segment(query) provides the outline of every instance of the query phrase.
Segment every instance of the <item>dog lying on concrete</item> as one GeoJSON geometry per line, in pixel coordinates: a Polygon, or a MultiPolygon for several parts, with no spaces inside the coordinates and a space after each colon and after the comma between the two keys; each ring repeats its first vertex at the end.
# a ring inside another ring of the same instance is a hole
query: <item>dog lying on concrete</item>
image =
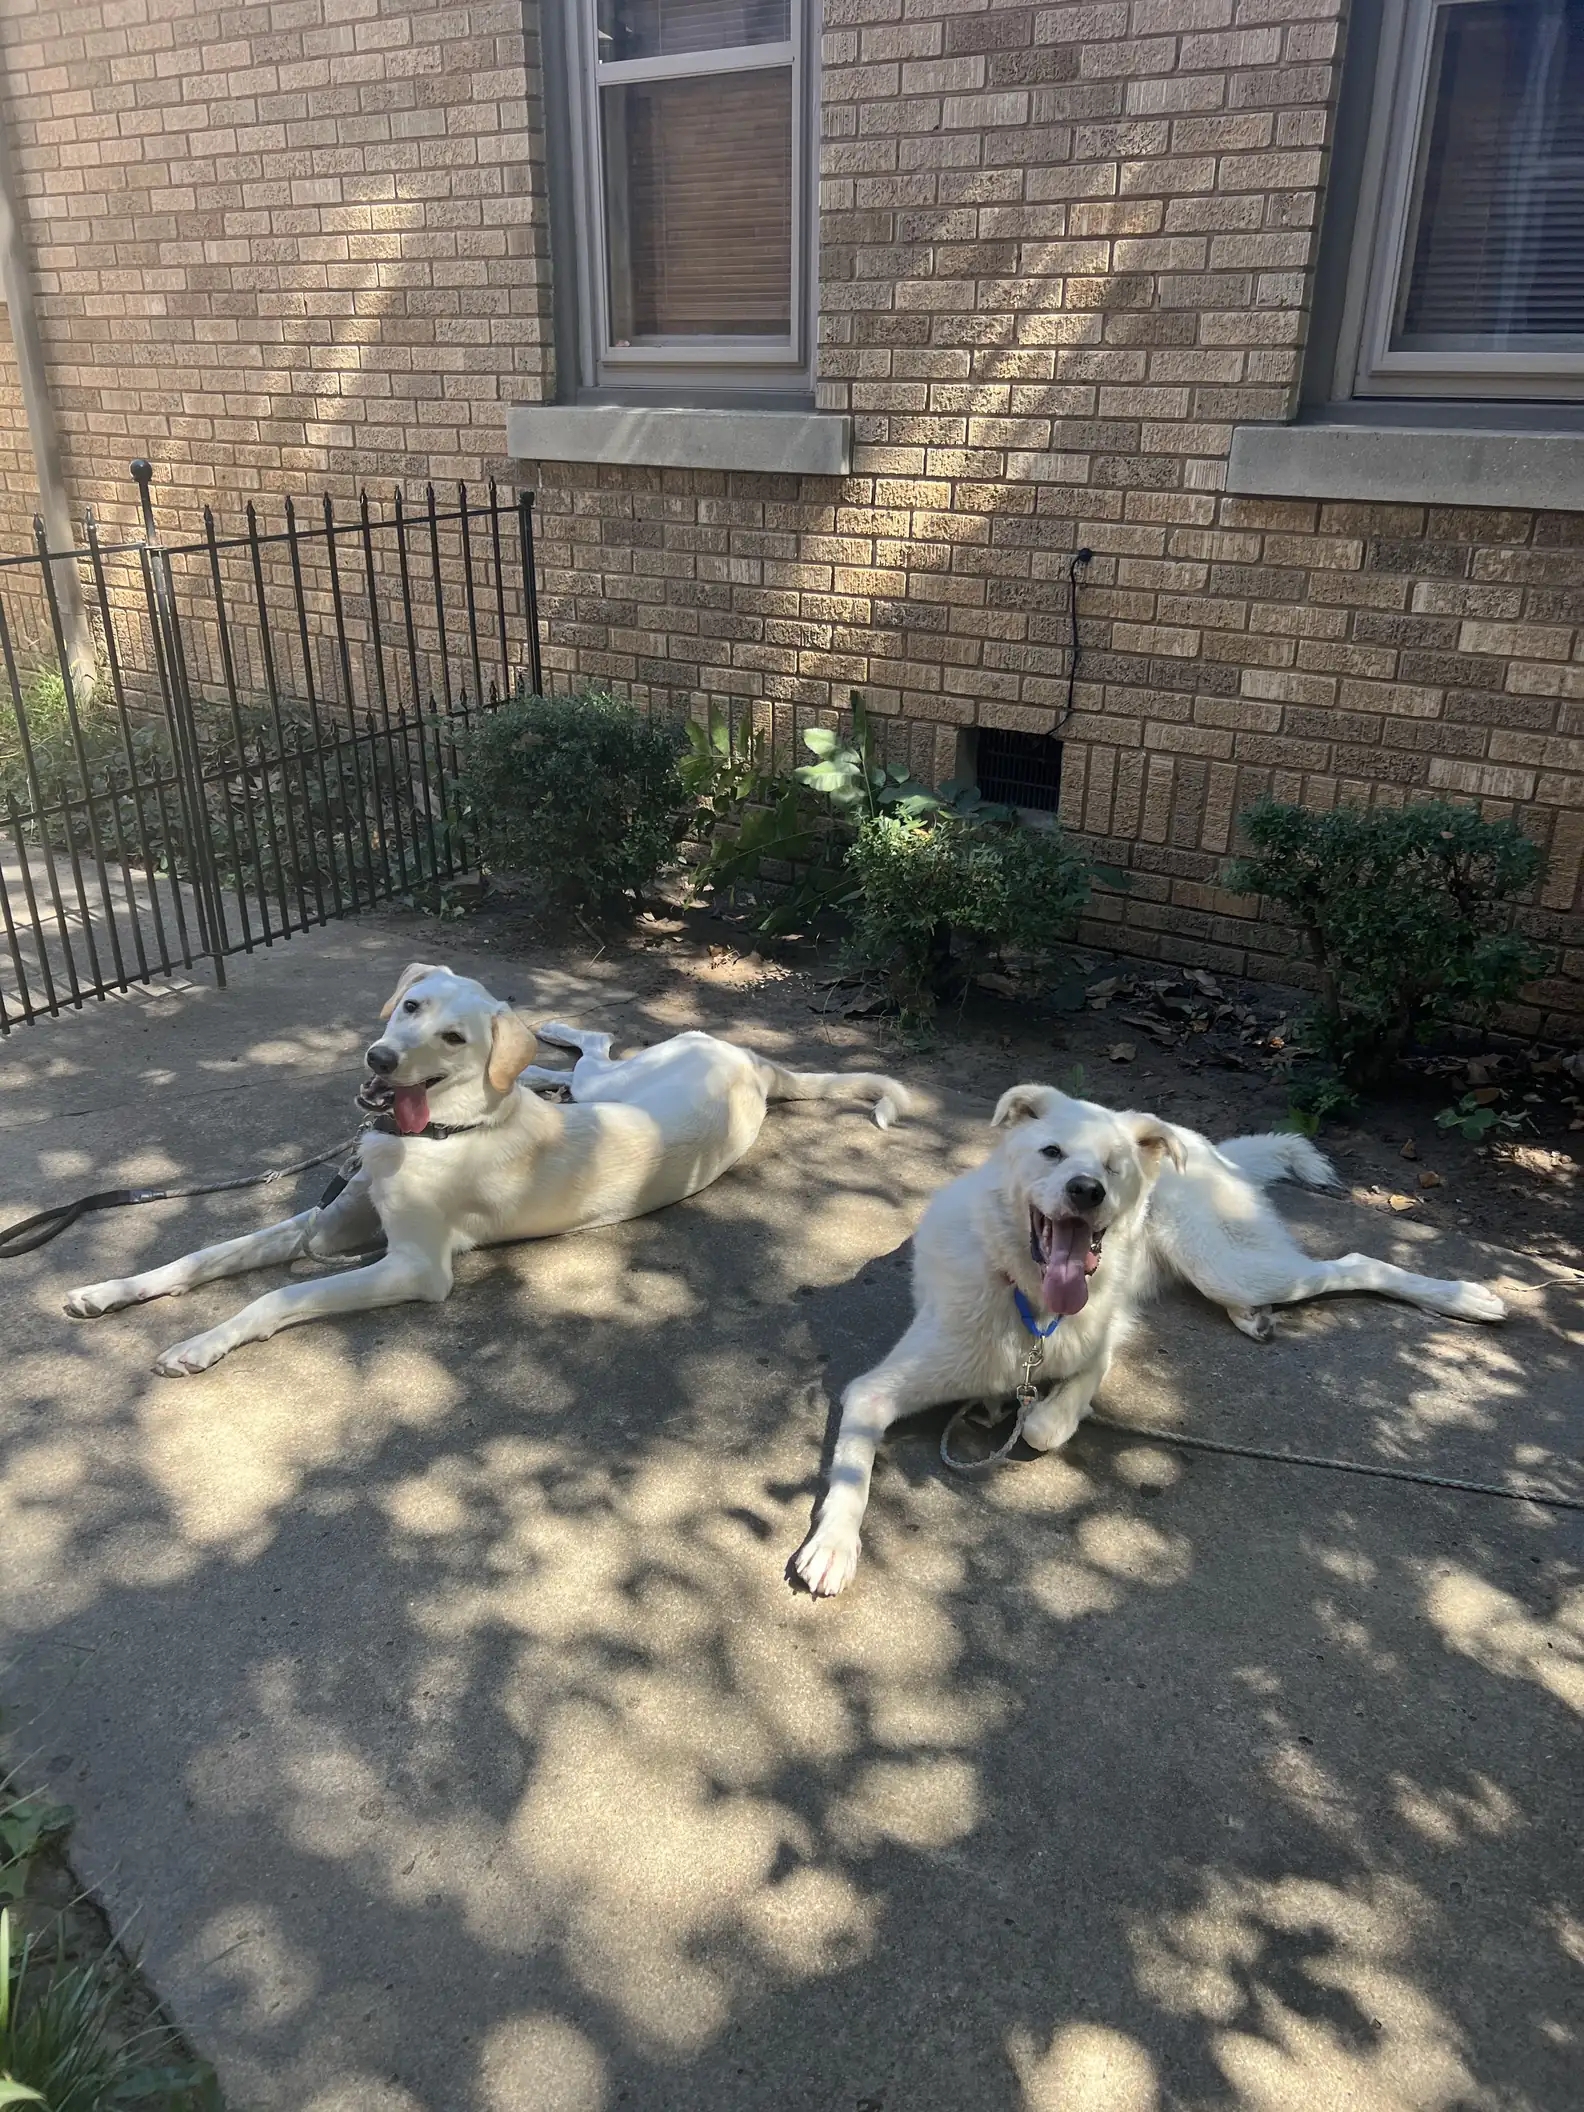
{"type": "Polygon", "coordinates": [[[1034,1384],[1043,1394],[1025,1418],[1022,1435],[1038,1450],[1061,1448],[1077,1429],[1144,1299],[1162,1274],[1181,1276],[1226,1310],[1235,1325],[1259,1341],[1272,1336],[1271,1307],[1338,1292],[1370,1291],[1459,1319],[1495,1322],[1506,1317],[1502,1300],[1478,1283],[1427,1278],[1360,1254],[1319,1261],[1299,1247],[1261,1191],[1283,1177],[1323,1190],[1340,1186],[1328,1160],[1301,1135],[1271,1134],[1235,1138],[1217,1146],[1198,1133],[1141,1113],[1117,1113],[1034,1083],[1004,1093],[991,1121],[1004,1134],[986,1162],[935,1195],[917,1229],[914,1260],[915,1318],[886,1358],[847,1387],[826,1493],[794,1567],[817,1597],[841,1592],[855,1572],[875,1450],[893,1421],[939,1403],[1010,1396],[1027,1374],[1031,1349],[1042,1352],[1034,1384]]]}
{"type": "Polygon", "coordinates": [[[200,1372],[240,1345],[307,1321],[414,1300],[442,1301],[451,1291],[455,1258],[470,1248],[575,1231],[646,1215],[707,1187],[753,1146],[773,1100],[866,1100],[883,1128],[907,1108],[904,1088],[884,1076],[790,1071],[704,1032],[687,1032],[619,1061],[610,1058],[611,1038],[552,1023],[537,1029],[537,1039],[579,1052],[571,1072],[535,1066],[536,1033],[478,983],[431,964],[407,967],[383,1012],[386,1029],[366,1054],[371,1074],[361,1099],[380,1119],[359,1141],[358,1169],[337,1199],[262,1231],[212,1245],[161,1268],[75,1290],[65,1302],[68,1315],[89,1317],[297,1257],[361,1256],[384,1244],[384,1254],[364,1267],[286,1286],[260,1297],[232,1318],[164,1352],[153,1368],[168,1377],[200,1372]],[[547,1082],[570,1086],[571,1105],[551,1104],[532,1089],[547,1082]]]}

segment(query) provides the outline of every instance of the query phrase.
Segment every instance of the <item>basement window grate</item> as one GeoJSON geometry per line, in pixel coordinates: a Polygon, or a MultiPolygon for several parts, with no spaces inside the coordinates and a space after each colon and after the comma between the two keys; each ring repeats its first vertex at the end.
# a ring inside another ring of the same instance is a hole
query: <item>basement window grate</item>
{"type": "Polygon", "coordinates": [[[1054,736],[983,727],[977,734],[975,757],[976,779],[981,796],[989,802],[1053,813],[1059,810],[1062,742],[1054,736]]]}

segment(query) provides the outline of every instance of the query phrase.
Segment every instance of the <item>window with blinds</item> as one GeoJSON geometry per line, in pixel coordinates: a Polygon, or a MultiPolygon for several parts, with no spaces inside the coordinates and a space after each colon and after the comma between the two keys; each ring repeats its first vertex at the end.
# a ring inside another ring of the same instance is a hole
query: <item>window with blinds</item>
{"type": "Polygon", "coordinates": [[[789,336],[791,331],[792,119],[790,68],[648,82],[604,89],[602,97],[611,329],[615,345],[672,337],[789,336]]]}
{"type": "Polygon", "coordinates": [[[1584,399],[1584,0],[1389,0],[1384,9],[1339,362],[1342,393],[1361,396],[1584,399]]]}
{"type": "Polygon", "coordinates": [[[807,136],[809,0],[567,0],[580,175],[577,192],[583,292],[584,387],[631,389],[695,378],[703,385],[768,389],[808,386],[810,328],[804,309],[810,276],[805,259],[811,216],[802,193],[813,168],[807,136]]]}
{"type": "Polygon", "coordinates": [[[1584,0],[1480,0],[1437,10],[1416,195],[1409,226],[1394,349],[1531,351],[1550,345],[1584,347],[1584,0]]]}

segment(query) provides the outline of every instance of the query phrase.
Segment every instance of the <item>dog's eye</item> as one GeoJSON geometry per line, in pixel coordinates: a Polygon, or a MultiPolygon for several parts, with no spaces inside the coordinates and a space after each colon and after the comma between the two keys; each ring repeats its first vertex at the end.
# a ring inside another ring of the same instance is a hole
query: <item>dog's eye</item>
{"type": "Polygon", "coordinates": [[[446,1031],[440,1038],[446,1043],[453,1046],[464,1046],[466,1041],[466,1036],[460,1032],[452,1031],[446,1031]]]}
{"type": "Polygon", "coordinates": [[[420,1008],[417,999],[407,999],[402,1008],[404,1013],[410,1015],[416,1014],[420,1008]]]}
{"type": "Polygon", "coordinates": [[[1048,1144],[1041,1148],[1041,1156],[1049,1160],[1058,1161],[1064,1157],[1064,1153],[1061,1147],[1055,1144],[1048,1144]]]}

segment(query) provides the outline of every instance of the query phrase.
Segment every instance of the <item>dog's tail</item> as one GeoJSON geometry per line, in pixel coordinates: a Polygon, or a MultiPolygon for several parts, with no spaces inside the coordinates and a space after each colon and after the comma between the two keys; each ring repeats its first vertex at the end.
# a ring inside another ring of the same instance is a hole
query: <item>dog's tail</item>
{"type": "Polygon", "coordinates": [[[871,1101],[875,1125],[885,1130],[911,1109],[910,1096],[899,1082],[880,1074],[791,1071],[760,1057],[761,1074],[769,1100],[802,1100],[871,1101]]]}
{"type": "Polygon", "coordinates": [[[1335,1191],[1343,1186],[1333,1166],[1311,1141],[1294,1131],[1234,1137],[1215,1146],[1221,1156],[1231,1161],[1248,1180],[1262,1188],[1284,1178],[1314,1189],[1335,1191]]]}

